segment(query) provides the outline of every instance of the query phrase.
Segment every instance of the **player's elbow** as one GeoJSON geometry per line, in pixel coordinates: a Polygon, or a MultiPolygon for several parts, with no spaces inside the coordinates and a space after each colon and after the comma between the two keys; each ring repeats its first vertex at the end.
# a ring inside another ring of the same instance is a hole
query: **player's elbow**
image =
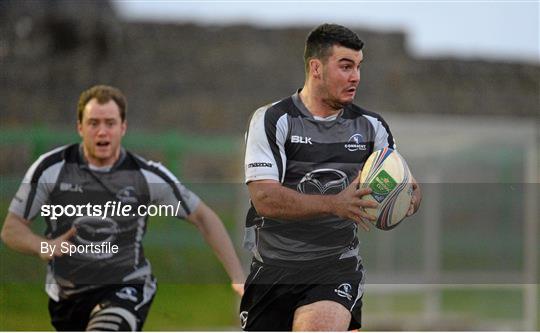
{"type": "Polygon", "coordinates": [[[9,235],[10,233],[9,227],[7,221],[4,221],[4,223],[2,229],[0,233],[0,237],[1,241],[5,244],[8,244],[10,237],[9,235]]]}
{"type": "Polygon", "coordinates": [[[1,241],[9,247],[13,247],[13,245],[17,238],[20,238],[24,230],[21,230],[19,220],[21,219],[9,212],[5,219],[0,233],[0,237],[1,241]]]}
{"type": "Polygon", "coordinates": [[[268,207],[264,205],[258,204],[254,204],[255,209],[258,215],[262,217],[272,217],[272,210],[268,207]]]}
{"type": "Polygon", "coordinates": [[[259,216],[271,218],[276,218],[279,216],[282,203],[281,196],[282,185],[276,182],[270,182],[260,181],[258,182],[252,182],[248,184],[251,201],[259,216]]]}
{"type": "Polygon", "coordinates": [[[263,191],[257,191],[252,197],[252,201],[253,205],[259,216],[274,218],[276,214],[276,206],[272,199],[268,194],[263,191]]]}
{"type": "Polygon", "coordinates": [[[222,223],[221,221],[215,212],[203,202],[201,201],[193,213],[190,214],[186,219],[195,226],[201,233],[205,234],[209,232],[209,231],[215,224],[222,223]]]}

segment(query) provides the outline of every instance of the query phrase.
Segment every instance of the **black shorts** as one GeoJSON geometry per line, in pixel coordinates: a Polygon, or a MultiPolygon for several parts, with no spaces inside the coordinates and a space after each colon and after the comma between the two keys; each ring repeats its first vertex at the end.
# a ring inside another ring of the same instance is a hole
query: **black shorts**
{"type": "Polygon", "coordinates": [[[361,263],[355,258],[347,258],[340,261],[309,268],[286,268],[267,265],[255,260],[252,262],[250,274],[245,282],[245,292],[242,298],[240,308],[240,323],[242,328],[247,331],[292,331],[295,310],[301,306],[324,300],[334,301],[341,304],[351,312],[351,320],[349,329],[356,329],[361,327],[361,314],[364,272],[361,263]]]}
{"type": "MultiPolygon", "coordinates": [[[[98,310],[113,309],[125,313],[126,309],[131,315],[123,316],[135,320],[128,323],[124,323],[118,330],[129,330],[134,327],[137,331],[141,330],[146,318],[156,291],[155,279],[151,279],[150,283],[144,284],[106,285],[102,287],[71,296],[67,299],[61,299],[59,302],[49,299],[49,311],[51,318],[51,322],[57,331],[85,331],[89,325],[90,317],[98,310]]],[[[104,330],[98,326],[91,330],[104,330]]]]}

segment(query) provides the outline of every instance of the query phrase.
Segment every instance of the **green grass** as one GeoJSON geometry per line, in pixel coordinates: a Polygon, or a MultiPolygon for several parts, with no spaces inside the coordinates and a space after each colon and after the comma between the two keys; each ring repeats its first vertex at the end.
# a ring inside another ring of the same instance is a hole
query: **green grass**
{"type": "Polygon", "coordinates": [[[0,283],[0,331],[21,330],[30,331],[55,330],[50,323],[49,315],[47,309],[48,299],[45,293],[43,283],[0,283]]]}
{"type": "Polygon", "coordinates": [[[189,285],[167,284],[160,284],[158,287],[158,293],[153,304],[146,324],[144,329],[156,331],[167,330],[224,330],[231,329],[239,330],[237,311],[238,298],[230,286],[222,284],[189,285]]]}
{"type": "MultiPolygon", "coordinates": [[[[176,330],[212,330],[239,329],[237,322],[237,297],[230,286],[222,284],[196,285],[174,284],[158,284],[158,292],[155,298],[145,325],[144,329],[153,331],[176,330]]],[[[8,284],[0,284],[0,331],[38,331],[54,329],[50,324],[47,306],[48,299],[44,291],[43,283],[10,283],[8,284]]]]}
{"type": "Polygon", "coordinates": [[[452,313],[460,313],[473,314],[478,317],[485,318],[507,319],[518,318],[522,315],[523,311],[522,304],[522,290],[458,290],[447,290],[442,293],[442,310],[452,313]]]}
{"type": "MultiPolygon", "coordinates": [[[[158,292],[151,309],[144,329],[155,331],[178,330],[239,330],[237,318],[238,299],[228,284],[181,284],[159,283],[158,292]]],[[[464,322],[489,322],[493,320],[518,320],[522,314],[521,301],[521,292],[512,290],[464,290],[444,290],[441,295],[441,310],[444,316],[450,314],[455,318],[463,318],[464,322]]],[[[42,283],[2,283],[0,287],[0,331],[13,330],[51,330],[47,308],[47,299],[42,283]]],[[[364,320],[369,325],[370,314],[387,314],[390,320],[398,314],[405,315],[419,314],[423,309],[423,296],[419,294],[381,296],[367,293],[364,299],[364,320]]],[[[536,328],[540,327],[540,317],[536,328]]]]}
{"type": "MultiPolygon", "coordinates": [[[[424,310],[424,295],[420,293],[380,295],[367,293],[364,297],[364,303],[363,310],[365,329],[372,330],[402,330],[406,328],[400,318],[407,317],[414,317],[415,330],[476,330],[482,328],[492,330],[500,323],[506,325],[510,322],[516,323],[522,319],[523,313],[523,290],[515,289],[498,290],[494,289],[453,289],[451,290],[443,290],[440,294],[440,312],[441,318],[433,323],[422,323],[422,314],[424,310]]],[[[540,290],[538,290],[537,297],[538,308],[540,308],[540,290]]],[[[538,316],[536,329],[540,328],[540,316],[538,316]]],[[[512,330],[524,329],[521,327],[516,327],[512,330]]]]}

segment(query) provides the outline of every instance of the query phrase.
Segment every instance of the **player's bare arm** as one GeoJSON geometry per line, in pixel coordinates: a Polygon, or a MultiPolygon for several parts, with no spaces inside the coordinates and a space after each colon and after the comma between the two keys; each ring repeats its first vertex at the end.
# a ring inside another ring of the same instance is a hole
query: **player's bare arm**
{"type": "Polygon", "coordinates": [[[196,226],[201,233],[205,240],[211,247],[223,265],[231,280],[233,289],[241,296],[243,295],[243,285],[245,278],[240,262],[237,256],[229,236],[222,222],[215,212],[207,206],[204,202],[200,202],[196,210],[187,217],[187,220],[196,226]]]}
{"type": "Polygon", "coordinates": [[[377,219],[375,217],[366,213],[363,208],[369,207],[373,208],[377,208],[377,203],[373,201],[362,200],[363,196],[370,193],[371,189],[367,188],[363,189],[357,189],[358,182],[354,182],[341,192],[335,195],[317,195],[303,194],[283,186],[279,182],[271,180],[263,180],[259,181],[253,181],[248,184],[251,199],[259,215],[272,218],[276,218],[286,220],[300,220],[321,217],[321,216],[334,215],[350,219],[356,222],[366,230],[369,230],[369,226],[361,218],[373,221],[377,219]]]}
{"type": "Polygon", "coordinates": [[[13,213],[9,212],[7,215],[2,229],[1,236],[2,241],[10,248],[19,252],[38,256],[42,259],[47,261],[52,260],[53,257],[62,256],[63,253],[60,250],[62,242],[69,242],[68,240],[76,234],[76,229],[72,228],[60,236],[54,239],[48,239],[42,236],[35,234],[29,227],[31,222],[13,213]],[[40,249],[41,242],[47,242],[50,246],[49,248],[54,249],[52,253],[48,252],[43,253],[40,249]]]}

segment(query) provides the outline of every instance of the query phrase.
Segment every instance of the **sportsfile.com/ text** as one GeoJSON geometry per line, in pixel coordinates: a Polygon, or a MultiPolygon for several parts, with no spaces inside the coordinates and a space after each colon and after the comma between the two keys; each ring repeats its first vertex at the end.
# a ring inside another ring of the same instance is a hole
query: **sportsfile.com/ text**
{"type": "Polygon", "coordinates": [[[152,217],[157,216],[177,216],[181,207],[181,201],[177,202],[176,206],[172,205],[139,205],[134,210],[134,206],[117,201],[107,201],[104,205],[87,203],[86,205],[75,205],[71,204],[67,205],[42,205],[40,213],[42,217],[50,217],[51,220],[57,220],[58,217],[66,216],[67,217],[82,217],[86,216],[95,217],[101,217],[103,220],[110,217],[121,217],[144,216],[148,216],[152,217]]]}

